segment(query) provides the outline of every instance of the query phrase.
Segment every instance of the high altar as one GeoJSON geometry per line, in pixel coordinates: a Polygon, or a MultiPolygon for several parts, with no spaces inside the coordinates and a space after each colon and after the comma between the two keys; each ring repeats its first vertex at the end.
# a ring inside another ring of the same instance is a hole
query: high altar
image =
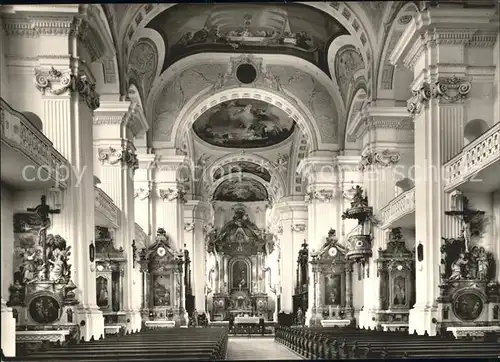
{"type": "Polygon", "coordinates": [[[271,304],[268,293],[273,288],[265,282],[271,279],[269,274],[273,271],[268,267],[270,256],[274,250],[274,243],[272,234],[260,229],[251,220],[243,207],[234,209],[234,217],[223,226],[221,230],[213,229],[207,235],[207,309],[210,313],[212,321],[222,321],[238,316],[256,316],[268,320],[272,319],[274,308],[271,304]]]}

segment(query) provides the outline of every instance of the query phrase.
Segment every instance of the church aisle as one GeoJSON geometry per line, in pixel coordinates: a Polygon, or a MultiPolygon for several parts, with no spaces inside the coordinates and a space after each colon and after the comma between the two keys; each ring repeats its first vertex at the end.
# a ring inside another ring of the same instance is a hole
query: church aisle
{"type": "Polygon", "coordinates": [[[285,347],[275,342],[273,338],[259,338],[229,337],[226,360],[294,360],[303,359],[302,357],[289,350],[285,347]]]}

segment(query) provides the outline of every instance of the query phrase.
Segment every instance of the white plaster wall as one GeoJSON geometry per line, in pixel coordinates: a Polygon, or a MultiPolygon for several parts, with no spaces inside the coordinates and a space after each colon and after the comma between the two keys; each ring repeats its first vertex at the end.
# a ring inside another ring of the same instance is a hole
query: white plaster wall
{"type": "Polygon", "coordinates": [[[492,194],[493,202],[493,211],[491,216],[491,220],[493,231],[493,236],[494,244],[491,251],[495,253],[496,261],[497,259],[496,268],[496,275],[497,281],[500,280],[500,264],[499,260],[500,256],[500,190],[498,190],[492,194]]]}
{"type": "Polygon", "coordinates": [[[496,67],[495,73],[495,77],[493,89],[494,103],[494,120],[498,122],[500,119],[500,32],[499,30],[496,43],[493,51],[494,59],[494,63],[496,67]]]}
{"type": "Polygon", "coordinates": [[[359,312],[363,306],[364,302],[364,286],[363,288],[364,279],[362,276],[363,272],[359,269],[357,264],[353,264],[353,269],[352,280],[353,306],[356,320],[359,325],[359,312]]]}

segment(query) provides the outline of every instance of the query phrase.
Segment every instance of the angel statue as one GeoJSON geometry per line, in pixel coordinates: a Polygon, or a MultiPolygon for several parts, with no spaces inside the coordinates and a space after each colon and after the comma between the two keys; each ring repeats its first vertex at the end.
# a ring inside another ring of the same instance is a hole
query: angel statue
{"type": "Polygon", "coordinates": [[[325,242],[321,248],[318,254],[319,255],[321,255],[329,249],[333,247],[334,247],[344,252],[346,251],[344,246],[338,243],[338,239],[336,235],[336,230],[332,228],[328,231],[328,235],[326,238],[325,242]]]}

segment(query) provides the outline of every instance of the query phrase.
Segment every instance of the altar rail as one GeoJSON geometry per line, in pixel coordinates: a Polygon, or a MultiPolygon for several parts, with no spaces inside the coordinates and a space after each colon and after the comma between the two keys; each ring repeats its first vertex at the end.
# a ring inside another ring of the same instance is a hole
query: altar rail
{"type": "Polygon", "coordinates": [[[396,331],[386,332],[349,328],[301,328],[297,329],[281,326],[276,328],[275,340],[293,350],[307,359],[359,359],[374,358],[378,359],[401,358],[428,358],[432,357],[447,358],[497,358],[500,354],[500,344],[494,341],[455,340],[452,336],[426,336],[410,335],[406,332],[396,331]]]}
{"type": "Polygon", "coordinates": [[[43,134],[42,130],[35,127],[25,115],[20,112],[13,109],[4,99],[0,97],[0,114],[1,136],[1,141],[10,147],[19,151],[35,163],[36,166],[43,166],[48,168],[52,180],[58,183],[59,187],[66,188],[68,183],[57,174],[60,172],[65,173],[60,169],[68,166],[69,164],[65,157],[55,149],[52,142],[43,134]]]}
{"type": "Polygon", "coordinates": [[[389,228],[394,222],[403,217],[415,211],[415,187],[402,193],[389,202],[386,206],[382,208],[380,212],[381,217],[381,228],[384,229],[389,228]]]}
{"type": "Polygon", "coordinates": [[[95,195],[95,212],[98,213],[110,223],[109,227],[119,228],[119,217],[120,209],[116,206],[111,198],[101,189],[96,186],[94,187],[95,195]]]}
{"type": "Polygon", "coordinates": [[[466,181],[471,177],[495,162],[500,161],[500,122],[497,123],[482,135],[463,148],[460,153],[444,165],[445,173],[445,191],[450,191],[466,181]]]}

